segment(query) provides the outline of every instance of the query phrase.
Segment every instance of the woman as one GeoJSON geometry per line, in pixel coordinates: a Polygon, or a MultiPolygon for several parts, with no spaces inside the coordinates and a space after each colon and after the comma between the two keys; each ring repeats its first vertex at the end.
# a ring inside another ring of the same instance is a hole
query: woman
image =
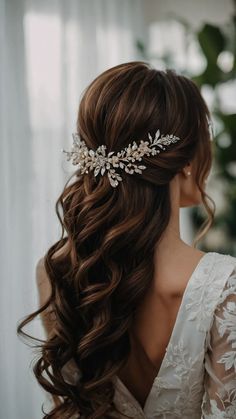
{"type": "Polygon", "coordinates": [[[100,75],[88,86],[81,100],[72,151],[64,151],[77,167],[72,184],[67,183],[56,205],[57,214],[62,225],[62,238],[51,247],[37,265],[40,308],[19,325],[17,331],[23,335],[22,328],[37,315],[41,314],[48,337],[41,345],[41,357],[34,365],[34,373],[40,385],[54,397],[55,405],[44,418],[166,418],[198,419],[236,418],[236,257],[215,252],[204,252],[197,249],[196,244],[213,223],[214,203],[204,190],[212,161],[212,145],[209,127],[209,111],[196,85],[188,79],[170,70],[158,71],[145,62],[130,62],[113,67],[100,75]],[[202,204],[209,216],[191,247],[180,238],[179,209],[202,204]]]}

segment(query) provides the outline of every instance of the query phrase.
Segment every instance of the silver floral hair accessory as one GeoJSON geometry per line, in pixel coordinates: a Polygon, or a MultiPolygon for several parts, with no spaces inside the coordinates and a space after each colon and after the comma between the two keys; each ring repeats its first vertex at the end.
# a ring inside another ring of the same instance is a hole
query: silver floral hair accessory
{"type": "Polygon", "coordinates": [[[78,133],[73,133],[73,143],[71,151],[65,151],[63,148],[61,151],[67,154],[67,161],[72,160],[73,165],[78,165],[81,174],[87,173],[92,170],[94,170],[94,176],[97,176],[101,172],[102,177],[106,170],[111,186],[116,187],[122,179],[120,175],[116,172],[114,168],[118,167],[125,170],[128,174],[133,174],[134,172],[142,174],[142,170],[146,169],[146,166],[133,164],[136,161],[141,161],[143,156],[155,155],[166,149],[164,146],[167,146],[180,140],[180,138],[170,134],[160,136],[160,130],[158,129],[153,139],[150,133],[148,133],[149,142],[141,140],[139,145],[134,141],[125,148],[114,155],[114,151],[110,152],[106,156],[106,145],[101,145],[96,149],[98,150],[88,149],[84,141],[80,139],[78,133]]]}

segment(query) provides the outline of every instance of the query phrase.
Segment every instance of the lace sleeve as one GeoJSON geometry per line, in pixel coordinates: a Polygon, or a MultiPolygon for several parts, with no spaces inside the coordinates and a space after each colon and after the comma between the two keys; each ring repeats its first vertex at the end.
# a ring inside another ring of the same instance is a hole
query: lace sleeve
{"type": "Polygon", "coordinates": [[[212,326],[208,336],[208,341],[207,350],[205,358],[205,370],[204,385],[205,389],[202,407],[202,419],[232,419],[236,418],[236,273],[234,270],[227,281],[215,311],[214,314],[212,326]]]}

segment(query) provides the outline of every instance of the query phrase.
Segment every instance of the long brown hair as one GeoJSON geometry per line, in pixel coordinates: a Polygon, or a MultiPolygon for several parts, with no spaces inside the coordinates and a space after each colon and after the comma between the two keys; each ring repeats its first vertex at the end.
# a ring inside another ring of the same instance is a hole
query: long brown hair
{"type": "Polygon", "coordinates": [[[34,373],[40,385],[48,392],[58,397],[59,403],[43,418],[71,418],[76,413],[85,418],[112,418],[116,409],[114,402],[114,385],[113,378],[125,364],[130,350],[129,332],[134,314],[150,285],[153,278],[154,268],[153,260],[155,247],[167,227],[171,213],[169,186],[171,179],[190,161],[196,159],[195,181],[201,193],[202,201],[207,213],[207,219],[195,242],[210,228],[214,215],[214,201],[204,192],[203,181],[211,166],[212,152],[208,123],[210,117],[208,109],[196,85],[190,80],[172,70],[159,71],[146,62],[134,61],[110,68],[97,77],[86,89],[80,103],[77,122],[77,131],[88,147],[94,149],[103,144],[107,145],[107,151],[119,151],[134,140],[146,139],[149,131],[153,136],[159,127],[161,134],[174,134],[182,139],[156,156],[144,156],[143,163],[147,167],[141,174],[120,172],[123,179],[116,188],[112,188],[106,175],[94,177],[93,171],[83,175],[77,170],[68,181],[56,203],[56,212],[62,227],[61,238],[49,248],[44,258],[46,271],[52,288],[50,297],[44,305],[23,320],[16,329],[18,334],[35,340],[21,329],[39,314],[50,308],[50,313],[54,318],[54,327],[46,340],[39,340],[40,358],[34,363],[34,373]],[[80,378],[72,385],[63,378],[63,367],[72,359],[80,378]],[[55,253],[67,244],[59,256],[55,253]]]}

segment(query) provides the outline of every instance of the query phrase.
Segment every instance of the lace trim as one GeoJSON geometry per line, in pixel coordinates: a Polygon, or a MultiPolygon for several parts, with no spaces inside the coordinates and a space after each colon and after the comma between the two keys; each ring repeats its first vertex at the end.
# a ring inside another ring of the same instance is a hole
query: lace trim
{"type": "Polygon", "coordinates": [[[217,377],[213,380],[217,383],[217,390],[215,393],[215,399],[208,399],[207,389],[204,395],[203,406],[202,408],[203,414],[202,418],[207,419],[231,419],[236,418],[236,339],[236,274],[235,272],[228,278],[223,291],[220,297],[219,302],[216,308],[214,317],[216,328],[220,338],[225,338],[225,342],[232,348],[220,356],[217,362],[224,365],[225,372],[229,372],[223,378],[224,384],[217,377]],[[226,301],[232,299],[233,296],[234,301],[226,301]],[[218,403],[222,407],[218,408],[218,403]],[[229,381],[227,383],[227,377],[229,381]]]}

